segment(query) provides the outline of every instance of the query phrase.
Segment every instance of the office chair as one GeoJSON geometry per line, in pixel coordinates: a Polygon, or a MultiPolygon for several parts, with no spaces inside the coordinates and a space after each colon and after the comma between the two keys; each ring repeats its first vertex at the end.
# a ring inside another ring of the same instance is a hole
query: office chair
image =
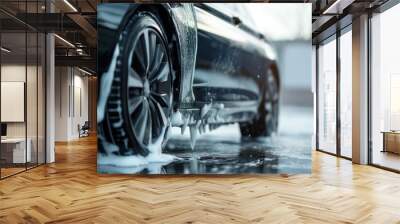
{"type": "Polygon", "coordinates": [[[80,127],[79,123],[78,126],[79,134],[79,138],[84,137],[90,136],[89,135],[90,126],[89,121],[85,121],[85,123],[80,127]]]}

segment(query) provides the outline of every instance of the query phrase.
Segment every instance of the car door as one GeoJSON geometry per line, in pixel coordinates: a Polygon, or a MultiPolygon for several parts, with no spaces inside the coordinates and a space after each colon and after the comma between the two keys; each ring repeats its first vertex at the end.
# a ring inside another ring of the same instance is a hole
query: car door
{"type": "Polygon", "coordinates": [[[260,78],[266,70],[267,61],[261,40],[257,36],[250,32],[245,30],[241,19],[237,9],[236,10],[234,4],[222,4],[218,3],[210,4],[200,4],[195,5],[198,35],[198,45],[193,89],[195,96],[197,102],[223,102],[225,106],[236,105],[241,102],[258,102],[260,95],[260,89],[258,83],[260,78]]]}

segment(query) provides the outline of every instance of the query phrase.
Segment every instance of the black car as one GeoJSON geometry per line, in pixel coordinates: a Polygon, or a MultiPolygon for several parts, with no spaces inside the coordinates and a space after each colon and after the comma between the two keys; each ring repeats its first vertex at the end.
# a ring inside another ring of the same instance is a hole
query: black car
{"type": "Polygon", "coordinates": [[[256,31],[247,10],[239,4],[172,3],[168,4],[142,4],[108,3],[98,5],[98,55],[99,85],[98,118],[100,152],[121,155],[139,154],[146,157],[151,151],[151,146],[156,143],[162,144],[166,142],[168,129],[173,126],[190,129],[192,135],[207,130],[211,130],[225,124],[239,123],[242,136],[249,137],[269,136],[277,131],[278,121],[280,79],[275,59],[275,54],[270,45],[262,34],[256,31]],[[118,146],[111,150],[108,143],[118,146]]]}

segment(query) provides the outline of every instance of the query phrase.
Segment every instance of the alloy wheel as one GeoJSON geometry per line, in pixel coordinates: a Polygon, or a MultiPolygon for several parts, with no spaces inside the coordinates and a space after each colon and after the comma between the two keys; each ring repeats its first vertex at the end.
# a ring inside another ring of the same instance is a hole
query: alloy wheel
{"type": "Polygon", "coordinates": [[[127,85],[127,101],[130,124],[137,141],[143,148],[153,143],[163,135],[165,130],[169,124],[168,118],[171,112],[172,104],[172,78],[170,65],[166,47],[163,40],[156,30],[152,28],[145,28],[138,36],[129,53],[128,64],[128,78],[126,83],[122,83],[122,85],[127,85]]]}

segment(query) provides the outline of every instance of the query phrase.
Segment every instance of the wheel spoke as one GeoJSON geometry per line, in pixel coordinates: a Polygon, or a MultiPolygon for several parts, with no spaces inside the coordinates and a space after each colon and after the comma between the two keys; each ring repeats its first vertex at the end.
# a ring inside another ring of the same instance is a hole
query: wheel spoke
{"type": "Polygon", "coordinates": [[[157,136],[159,135],[161,131],[161,126],[162,128],[158,115],[159,114],[155,111],[157,110],[153,100],[150,100],[149,103],[150,108],[151,112],[152,122],[153,127],[152,128],[152,132],[156,134],[154,135],[157,136]]]}
{"type": "Polygon", "coordinates": [[[155,51],[154,58],[154,64],[153,62],[151,70],[150,72],[149,79],[153,79],[156,74],[156,73],[159,68],[161,63],[164,58],[164,51],[162,50],[162,46],[161,44],[157,44],[155,51]]]}
{"type": "Polygon", "coordinates": [[[128,83],[128,87],[132,87],[143,88],[143,82],[139,75],[133,68],[129,68],[128,83]]]}
{"type": "Polygon", "coordinates": [[[268,90],[269,96],[271,101],[276,102],[278,101],[279,97],[278,89],[277,84],[274,77],[271,75],[269,75],[268,78],[268,84],[269,92],[268,90]]]}
{"type": "Polygon", "coordinates": [[[144,138],[144,143],[147,144],[153,143],[152,142],[152,119],[150,107],[149,107],[148,111],[147,120],[147,126],[144,138]]]}
{"type": "Polygon", "coordinates": [[[156,49],[157,45],[156,36],[153,32],[149,32],[149,50],[150,57],[149,70],[148,72],[150,73],[154,65],[155,61],[156,49]]]}
{"type": "Polygon", "coordinates": [[[163,107],[169,107],[169,102],[168,102],[169,100],[165,98],[168,98],[168,95],[165,93],[153,93],[155,92],[151,93],[151,97],[163,107]]]}
{"type": "Polygon", "coordinates": [[[130,98],[129,101],[129,114],[132,115],[134,111],[135,112],[138,107],[143,101],[143,97],[141,96],[135,96],[137,97],[130,98]]]}
{"type": "Polygon", "coordinates": [[[145,51],[143,50],[143,46],[141,43],[140,45],[141,41],[142,38],[139,38],[138,43],[136,45],[134,52],[137,59],[140,65],[141,69],[141,71],[146,72],[146,67],[145,56],[144,58],[145,51]]]}
{"type": "Polygon", "coordinates": [[[152,79],[150,79],[150,82],[152,82],[156,80],[158,80],[162,82],[164,82],[168,80],[169,68],[169,64],[167,63],[162,63],[160,67],[157,71],[156,74],[153,75],[152,79]]]}
{"type": "Polygon", "coordinates": [[[146,74],[148,73],[150,65],[151,53],[150,44],[149,31],[147,30],[145,30],[143,34],[142,45],[142,47],[144,51],[144,55],[143,55],[145,59],[145,68],[146,74]]]}
{"type": "Polygon", "coordinates": [[[159,119],[162,126],[165,126],[167,123],[167,119],[163,109],[159,103],[154,101],[153,101],[155,105],[157,114],[158,114],[159,119]]]}
{"type": "Polygon", "coordinates": [[[147,100],[143,100],[142,107],[142,109],[136,119],[135,124],[135,132],[137,136],[138,140],[139,140],[142,142],[143,142],[145,133],[146,131],[146,126],[148,114],[148,105],[147,100]]]}

